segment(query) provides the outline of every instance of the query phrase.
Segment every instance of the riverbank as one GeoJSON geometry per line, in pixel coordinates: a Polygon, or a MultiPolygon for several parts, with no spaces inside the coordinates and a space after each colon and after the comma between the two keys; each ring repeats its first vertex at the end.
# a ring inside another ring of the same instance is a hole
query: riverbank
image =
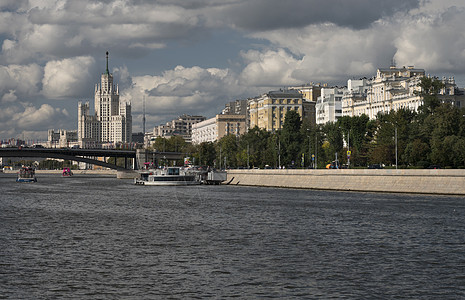
{"type": "MultiPolygon", "coordinates": [[[[78,174],[91,175],[117,175],[117,171],[115,170],[72,170],[73,174],[78,175],[78,174]]],[[[62,174],[63,170],[36,170],[36,174],[62,174]]],[[[3,172],[6,174],[15,174],[19,171],[17,170],[4,170],[3,172]]]]}
{"type": "Polygon", "coordinates": [[[403,169],[346,169],[330,170],[326,169],[310,170],[302,169],[266,170],[228,170],[228,176],[227,181],[234,185],[236,185],[312,189],[348,191],[371,192],[413,193],[424,194],[465,195],[465,170],[459,169],[447,170],[449,169],[423,169],[419,170],[403,169]]]}

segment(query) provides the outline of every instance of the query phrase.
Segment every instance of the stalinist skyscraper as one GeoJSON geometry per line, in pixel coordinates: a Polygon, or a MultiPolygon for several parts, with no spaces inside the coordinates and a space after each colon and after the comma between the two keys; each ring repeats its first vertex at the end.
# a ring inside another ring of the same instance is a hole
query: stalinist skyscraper
{"type": "Polygon", "coordinates": [[[95,94],[94,98],[95,104],[95,114],[90,116],[89,102],[78,104],[78,138],[80,146],[86,148],[90,147],[111,146],[123,143],[130,143],[132,135],[132,127],[131,104],[126,102],[122,103],[119,100],[119,90],[118,85],[113,85],[113,75],[109,73],[108,62],[108,52],[106,52],[106,71],[101,76],[100,84],[95,84],[95,94]]]}

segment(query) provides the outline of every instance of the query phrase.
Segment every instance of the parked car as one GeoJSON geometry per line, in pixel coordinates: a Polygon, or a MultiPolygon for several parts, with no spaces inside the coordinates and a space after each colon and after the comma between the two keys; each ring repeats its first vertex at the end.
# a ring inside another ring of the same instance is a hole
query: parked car
{"type": "Polygon", "coordinates": [[[439,165],[431,165],[426,169],[441,169],[441,166],[439,165]]]}
{"type": "Polygon", "coordinates": [[[368,169],[383,169],[383,166],[380,164],[372,164],[368,166],[368,169]]]}

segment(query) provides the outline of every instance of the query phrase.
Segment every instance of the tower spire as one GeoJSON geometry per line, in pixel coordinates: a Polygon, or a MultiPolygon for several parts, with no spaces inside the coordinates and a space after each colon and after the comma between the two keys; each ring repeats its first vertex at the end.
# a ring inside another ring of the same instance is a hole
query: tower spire
{"type": "Polygon", "coordinates": [[[106,51],[106,74],[109,74],[108,63],[108,57],[109,53],[110,52],[106,51]]]}

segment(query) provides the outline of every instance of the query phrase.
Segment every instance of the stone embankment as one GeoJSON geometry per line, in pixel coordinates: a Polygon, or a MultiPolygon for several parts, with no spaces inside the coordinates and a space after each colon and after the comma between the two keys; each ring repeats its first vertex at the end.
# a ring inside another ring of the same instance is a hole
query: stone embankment
{"type": "Polygon", "coordinates": [[[256,169],[252,170],[228,170],[228,182],[233,185],[240,185],[274,187],[331,190],[350,191],[373,192],[388,192],[434,194],[465,195],[465,170],[453,169],[455,170],[443,169],[423,169],[419,170],[403,169],[343,169],[333,170],[321,169],[315,170],[287,169],[283,170],[265,169],[256,169]]]}

